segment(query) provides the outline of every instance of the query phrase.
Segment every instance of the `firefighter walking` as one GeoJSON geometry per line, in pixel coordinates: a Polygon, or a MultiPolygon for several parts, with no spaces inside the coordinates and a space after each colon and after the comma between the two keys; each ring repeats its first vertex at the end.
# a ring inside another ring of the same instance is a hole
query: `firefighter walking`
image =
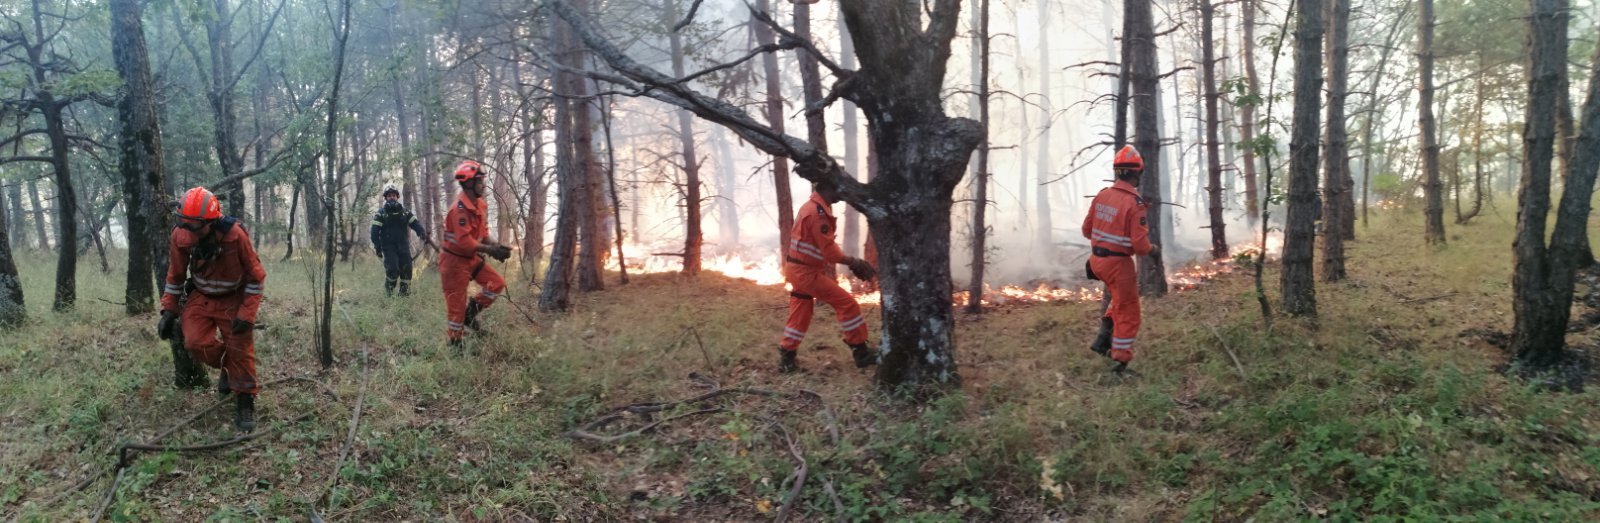
{"type": "Polygon", "coordinates": [[[453,347],[461,348],[466,327],[481,332],[480,313],[491,306],[505,289],[504,279],[487,262],[485,255],[503,262],[510,257],[511,248],[488,237],[486,203],[483,198],[485,176],[480,163],[467,159],[459,165],[454,174],[462,191],[445,218],[439,267],[447,313],[447,341],[453,347]],[[476,282],[480,287],[480,293],[468,300],[469,282],[476,282]]]}
{"type": "Polygon", "coordinates": [[[171,339],[181,336],[190,361],[176,361],[180,386],[205,386],[204,370],[192,366],[192,360],[220,370],[218,389],[222,394],[234,393],[236,402],[235,426],[242,432],[251,432],[255,430],[254,401],[259,391],[252,334],[263,295],[263,285],[266,275],[248,234],[234,217],[223,217],[218,199],[205,188],[197,187],[185,192],[178,209],[180,222],[170,235],[169,267],[161,302],[161,316],[157,327],[159,338],[171,339]]]}
{"type": "Polygon", "coordinates": [[[413,267],[409,233],[413,232],[426,243],[432,243],[427,233],[412,212],[406,210],[400,200],[401,192],[390,184],[383,192],[384,203],[373,217],[369,234],[375,252],[384,265],[386,279],[384,288],[386,296],[393,296],[397,287],[400,297],[409,296],[413,267]]]}
{"type": "Polygon", "coordinates": [[[1115,156],[1113,167],[1117,178],[1113,185],[1100,191],[1095,197],[1082,226],[1082,235],[1091,241],[1092,255],[1088,262],[1089,276],[1105,282],[1110,304],[1101,320],[1099,333],[1091,345],[1091,349],[1118,362],[1118,369],[1124,369],[1134,356],[1134,347],[1141,321],[1136,267],[1132,256],[1148,256],[1159,248],[1150,243],[1146,218],[1147,203],[1139,196],[1138,189],[1144,166],[1141,154],[1131,146],[1124,146],[1115,156]]]}
{"type": "Polygon", "coordinates": [[[846,256],[835,241],[836,221],[830,206],[841,199],[836,189],[828,185],[818,184],[809,199],[802,204],[792,228],[783,268],[785,280],[791,286],[788,321],[779,345],[780,358],[777,370],[787,373],[799,370],[796,355],[811,323],[816,301],[823,301],[834,309],[844,335],[844,341],[851,349],[855,365],[860,368],[878,364],[878,354],[867,347],[868,330],[859,305],[851,294],[839,286],[831,271],[833,264],[846,264],[858,279],[871,280],[876,276],[873,267],[865,260],[846,256]]]}

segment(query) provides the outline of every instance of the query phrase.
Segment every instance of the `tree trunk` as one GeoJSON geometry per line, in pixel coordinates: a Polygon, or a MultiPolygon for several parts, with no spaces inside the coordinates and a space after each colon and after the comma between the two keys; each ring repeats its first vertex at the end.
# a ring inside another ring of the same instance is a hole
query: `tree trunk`
{"type": "MultiPolygon", "coordinates": [[[[1145,165],[1139,189],[1141,195],[1148,205],[1146,220],[1151,241],[1158,246],[1162,243],[1163,190],[1161,157],[1160,102],[1158,62],[1155,40],[1151,0],[1126,0],[1124,4],[1125,27],[1129,29],[1124,33],[1125,47],[1130,52],[1121,59],[1130,75],[1134,109],[1134,145],[1144,159],[1145,165]]],[[[1168,290],[1163,257],[1159,251],[1150,255],[1138,257],[1140,295],[1156,297],[1164,296],[1168,290]]]]}
{"type": "MultiPolygon", "coordinates": [[[[703,245],[700,168],[694,135],[692,114],[684,108],[676,111],[678,139],[681,153],[681,165],[684,175],[685,240],[683,254],[683,275],[696,277],[702,269],[702,249],[703,245]]],[[[686,75],[683,38],[681,31],[670,31],[668,36],[672,70],[675,77],[682,77],[686,75]]],[[[664,25],[671,27],[680,17],[677,0],[665,0],[664,25]]],[[[796,31],[807,31],[809,22],[809,11],[802,5],[796,8],[796,31]],[[808,25],[800,25],[802,21],[808,25]]]]}
{"type": "MultiPolygon", "coordinates": [[[[1567,16],[1561,0],[1530,0],[1530,17],[1528,95],[1525,111],[1523,145],[1523,172],[1518,191],[1518,223],[1514,239],[1513,298],[1514,323],[1509,350],[1515,355],[1514,361],[1533,370],[1549,368],[1563,361],[1566,330],[1570,317],[1570,292],[1563,296],[1558,286],[1571,284],[1557,280],[1557,268],[1566,270],[1570,259],[1561,259],[1566,253],[1545,246],[1545,231],[1550,209],[1551,170],[1557,137],[1555,126],[1561,78],[1567,59],[1567,37],[1561,30],[1567,16]]],[[[1589,110],[1596,99],[1592,94],[1585,104],[1585,131],[1600,120],[1589,110]]],[[[1592,151],[1579,149],[1586,162],[1594,162],[1592,151]]],[[[1595,166],[1590,164],[1588,173],[1579,178],[1593,180],[1595,166]]],[[[1582,138],[1588,142],[1597,136],[1587,131],[1582,138]]],[[[1574,187],[1569,186],[1563,194],[1575,195],[1574,187]]],[[[1558,215],[1558,231],[1566,214],[1558,215]]],[[[1429,13],[1424,0],[1424,17],[1429,13]]],[[[1598,144],[1591,143],[1588,148],[1594,150],[1598,144]]],[[[1591,88],[1600,77],[1591,80],[1591,88]]],[[[1588,197],[1580,198],[1586,206],[1588,197]]]]}
{"type": "MultiPolygon", "coordinates": [[[[540,296],[540,309],[546,311],[565,311],[570,305],[570,296],[574,273],[578,228],[577,207],[581,206],[580,191],[582,173],[574,164],[575,160],[572,150],[572,100],[558,99],[552,102],[556,105],[555,123],[556,171],[558,190],[558,212],[556,232],[548,266],[540,296]]],[[[570,73],[558,72],[555,76],[559,95],[572,88],[572,84],[577,81],[570,73]]],[[[562,36],[566,26],[559,24],[556,42],[570,42],[571,36],[562,36]]]]}
{"type": "Polygon", "coordinates": [[[1327,34],[1327,78],[1328,86],[1326,152],[1324,160],[1324,188],[1323,281],[1331,283],[1346,279],[1344,244],[1345,236],[1344,232],[1346,205],[1350,187],[1346,184],[1349,178],[1348,146],[1345,115],[1345,107],[1348,79],[1348,29],[1350,14],[1350,0],[1330,0],[1328,7],[1329,30],[1327,34]]]}
{"type": "Polygon", "coordinates": [[[7,217],[11,239],[18,248],[26,248],[30,242],[27,229],[28,215],[22,196],[22,181],[16,181],[6,185],[5,190],[9,199],[9,213],[7,217]]]}
{"type": "Polygon", "coordinates": [[[291,259],[294,252],[294,236],[301,193],[301,184],[294,184],[291,194],[291,204],[289,210],[285,238],[286,250],[284,256],[280,261],[287,261],[291,259]]]}
{"type": "Polygon", "coordinates": [[[1260,219],[1261,211],[1256,168],[1257,162],[1254,145],[1255,139],[1256,110],[1260,103],[1260,93],[1254,53],[1257,43],[1255,39],[1255,19],[1258,9],[1256,0],[1244,0],[1241,6],[1243,43],[1241,47],[1246,86],[1246,94],[1251,100],[1241,104],[1240,112],[1241,116],[1240,125],[1241,137],[1245,145],[1243,153],[1244,158],[1245,196],[1249,223],[1253,224],[1260,219]]]}
{"type": "MultiPolygon", "coordinates": [[[[1483,161],[1484,157],[1483,145],[1484,117],[1484,107],[1487,96],[1484,90],[1483,75],[1478,75],[1474,82],[1475,105],[1474,110],[1475,115],[1473,135],[1474,169],[1473,184],[1474,194],[1472,207],[1464,213],[1458,212],[1457,224],[1464,225],[1481,212],[1484,195],[1483,187],[1485,174],[1483,161]]],[[[1481,69],[1484,65],[1480,57],[1479,64],[1481,69]]]]}
{"type": "Polygon", "coordinates": [[[990,21],[989,0],[976,0],[979,21],[975,36],[976,40],[975,51],[979,66],[976,72],[978,83],[974,87],[976,91],[978,121],[984,134],[977,147],[972,179],[974,207],[970,232],[971,238],[971,256],[969,286],[966,307],[968,313],[982,313],[982,299],[984,292],[984,272],[988,228],[985,222],[985,216],[988,199],[989,167],[990,81],[990,38],[989,29],[990,21]]]}
{"type": "Polygon", "coordinates": [[[1433,50],[1432,46],[1435,24],[1433,6],[1433,0],[1419,0],[1420,12],[1418,36],[1419,103],[1419,122],[1422,153],[1423,187],[1426,203],[1425,213],[1426,217],[1425,240],[1429,245],[1442,245],[1446,243],[1443,221],[1442,185],[1439,169],[1439,147],[1433,108],[1434,91],[1433,80],[1433,50]]]}
{"type": "MultiPolygon", "coordinates": [[[[573,107],[573,150],[580,179],[580,185],[576,194],[579,204],[576,209],[579,231],[579,239],[577,267],[578,290],[584,292],[603,291],[604,283],[602,278],[603,260],[610,248],[602,229],[603,216],[600,202],[604,199],[597,182],[604,179],[598,164],[594,146],[594,107],[600,103],[598,99],[587,98],[590,92],[587,80],[580,79],[575,83],[574,94],[584,100],[573,107]]],[[[588,64],[586,56],[579,63],[588,64]]]]}
{"type": "Polygon", "coordinates": [[[1204,91],[1205,125],[1205,146],[1208,171],[1208,184],[1207,188],[1212,258],[1219,260],[1228,258],[1229,250],[1225,232],[1226,225],[1223,206],[1223,179],[1219,133],[1220,124],[1218,103],[1220,97],[1217,90],[1216,63],[1214,48],[1215,34],[1214,28],[1215,8],[1211,0],[1199,0],[1201,22],[1202,84],[1204,91]]]}
{"type": "MultiPolygon", "coordinates": [[[[335,39],[333,79],[327,105],[327,121],[325,129],[325,164],[331,181],[336,178],[332,175],[338,168],[338,147],[337,136],[338,106],[345,59],[345,51],[351,23],[350,16],[352,0],[340,0],[340,18],[335,39]]],[[[337,229],[336,219],[339,209],[335,199],[339,186],[331,184],[327,190],[330,200],[326,221],[328,231],[325,236],[324,269],[322,277],[323,293],[318,329],[319,362],[322,368],[327,370],[333,363],[331,329],[333,301],[334,233],[337,229]]]]}
{"type": "MultiPolygon", "coordinates": [[[[1038,100],[1041,126],[1035,168],[1035,210],[1036,218],[1035,239],[1036,244],[1044,247],[1047,253],[1054,252],[1052,208],[1048,190],[1049,186],[1052,148],[1051,135],[1054,114],[1050,99],[1052,70],[1050,50],[1050,2],[1042,0],[1039,4],[1039,82],[1038,92],[1047,95],[1038,100]]],[[[1050,259],[1054,256],[1047,255],[1044,259],[1050,259]]]]}
{"type": "MultiPolygon", "coordinates": [[[[120,124],[119,168],[123,182],[124,206],[127,216],[128,266],[124,301],[126,314],[139,314],[154,311],[156,301],[154,274],[165,274],[154,269],[155,252],[162,243],[158,238],[166,231],[160,186],[164,175],[159,118],[154,102],[156,93],[151,79],[148,55],[142,24],[142,4],[136,0],[110,0],[111,30],[115,66],[125,86],[117,105],[120,124]]],[[[9,245],[6,245],[5,261],[0,261],[0,275],[9,259],[9,245]]]]}
{"type": "Polygon", "coordinates": [[[74,309],[76,300],[76,274],[78,250],[77,221],[77,200],[70,171],[67,136],[61,106],[46,93],[41,93],[45,106],[42,111],[51,145],[51,155],[56,187],[55,193],[58,258],[55,293],[52,311],[65,312],[74,309]]]}
{"type": "MultiPolygon", "coordinates": [[[[0,329],[12,329],[22,325],[26,318],[26,309],[22,287],[19,277],[8,232],[11,228],[8,223],[0,223],[0,329]]],[[[18,207],[18,202],[13,195],[10,203],[12,207],[18,207]]],[[[4,213],[0,213],[0,220],[9,220],[4,213]]]]}
{"type": "MultiPolygon", "coordinates": [[[[845,100],[841,102],[843,130],[844,170],[855,179],[860,180],[862,175],[860,157],[858,107],[852,102],[845,100]]],[[[847,255],[862,256],[861,216],[853,207],[845,206],[842,229],[842,248],[847,255]]],[[[841,47],[840,56],[841,67],[852,70],[857,67],[854,46],[849,30],[841,16],[837,25],[841,47]]]]}
{"type": "MultiPolygon", "coordinates": [[[[779,246],[781,257],[787,248],[795,214],[791,193],[788,159],[780,155],[773,155],[772,162],[780,241],[779,246]]],[[[785,133],[785,116],[780,73],[776,53],[766,53],[763,59],[766,101],[766,119],[770,128],[778,134],[785,133]]],[[[763,23],[752,18],[750,22],[753,26],[757,40],[760,45],[773,45],[777,42],[775,32],[763,23]]],[[[756,0],[757,9],[772,14],[769,0],[756,0]]]]}
{"type": "Polygon", "coordinates": [[[35,235],[38,239],[37,248],[42,251],[49,251],[51,243],[50,237],[46,230],[46,212],[39,192],[36,178],[27,182],[32,208],[33,220],[35,228],[35,235]]]}
{"type": "MultiPolygon", "coordinates": [[[[583,195],[586,177],[583,167],[579,165],[573,150],[578,144],[574,113],[586,111],[575,98],[585,91],[583,80],[574,73],[567,71],[558,71],[554,73],[555,109],[555,123],[556,173],[558,189],[558,214],[554,242],[539,301],[540,310],[550,312],[567,310],[570,306],[570,297],[575,275],[576,258],[580,220],[578,214],[588,201],[583,195]]],[[[563,65],[579,62],[582,51],[569,25],[552,19],[556,58],[563,65]]]]}
{"type": "Polygon", "coordinates": [[[1286,231],[1280,284],[1286,313],[1292,315],[1316,315],[1316,307],[1313,266],[1315,203],[1317,189],[1318,145],[1318,122],[1321,88],[1323,24],[1321,2],[1314,0],[1296,0],[1297,20],[1295,34],[1294,108],[1291,134],[1286,231]]]}

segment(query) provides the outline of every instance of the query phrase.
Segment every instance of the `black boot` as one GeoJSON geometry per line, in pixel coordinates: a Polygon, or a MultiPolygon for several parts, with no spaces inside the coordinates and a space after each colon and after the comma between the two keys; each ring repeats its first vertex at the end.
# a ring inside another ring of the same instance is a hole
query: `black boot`
{"type": "Polygon", "coordinates": [[[217,383],[217,393],[221,396],[226,396],[232,392],[230,388],[226,370],[222,369],[219,374],[219,377],[217,383]]]}
{"type": "Polygon", "coordinates": [[[392,279],[386,279],[385,286],[385,293],[386,297],[393,297],[394,292],[396,285],[396,281],[392,279]]]}
{"type": "Polygon", "coordinates": [[[462,324],[466,327],[478,332],[482,329],[481,323],[477,320],[482,309],[479,303],[474,300],[470,300],[467,306],[463,323],[462,324]]]}
{"type": "Polygon", "coordinates": [[[1111,346],[1111,341],[1114,323],[1110,317],[1101,317],[1100,328],[1097,336],[1090,346],[1091,350],[1102,355],[1107,355],[1111,346]]]}
{"type": "Polygon", "coordinates": [[[406,297],[410,295],[409,288],[410,284],[410,280],[402,279],[398,285],[398,294],[402,297],[406,297]]]}
{"type": "Polygon", "coordinates": [[[201,365],[194,360],[187,350],[183,348],[181,340],[174,340],[171,346],[174,366],[174,386],[179,389],[204,389],[210,385],[209,378],[201,365]]]}
{"type": "Polygon", "coordinates": [[[779,347],[780,359],[778,365],[778,372],[783,373],[792,373],[800,370],[797,360],[797,350],[786,350],[779,347]]]}
{"type": "Polygon", "coordinates": [[[850,345],[855,365],[859,369],[879,364],[879,358],[877,353],[869,349],[865,343],[850,345]]]}
{"type": "Polygon", "coordinates": [[[254,394],[249,394],[241,393],[236,396],[236,412],[235,425],[242,433],[251,433],[255,431],[256,426],[255,419],[254,394]]]}

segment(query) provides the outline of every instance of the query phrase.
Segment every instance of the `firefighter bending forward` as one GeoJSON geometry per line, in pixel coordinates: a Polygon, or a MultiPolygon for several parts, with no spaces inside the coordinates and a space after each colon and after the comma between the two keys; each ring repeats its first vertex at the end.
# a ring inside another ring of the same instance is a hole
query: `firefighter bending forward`
{"type": "Polygon", "coordinates": [[[779,347],[780,356],[778,371],[786,373],[799,370],[796,355],[810,325],[816,301],[821,300],[834,308],[846,343],[850,346],[855,364],[859,369],[878,364],[878,354],[867,347],[868,330],[859,305],[851,294],[840,287],[830,271],[833,264],[845,264],[861,280],[873,280],[875,270],[865,260],[846,256],[835,241],[836,221],[830,205],[841,200],[837,190],[828,185],[818,184],[809,199],[802,204],[792,228],[784,266],[784,276],[791,288],[788,320],[779,347]]]}
{"type": "Polygon", "coordinates": [[[1157,247],[1150,243],[1146,218],[1147,203],[1139,196],[1138,189],[1144,166],[1141,155],[1131,146],[1125,146],[1116,154],[1113,166],[1116,176],[1114,184],[1096,194],[1082,227],[1082,234],[1091,241],[1092,256],[1089,260],[1090,277],[1104,281],[1110,297],[1110,304],[1102,318],[1098,335],[1091,345],[1093,352],[1108,356],[1119,363],[1120,369],[1133,359],[1133,348],[1140,326],[1140,304],[1137,285],[1137,271],[1132,255],[1149,256],[1157,247]]]}
{"type": "Polygon", "coordinates": [[[178,210],[180,222],[170,235],[169,268],[161,301],[162,311],[157,333],[164,340],[181,335],[191,359],[222,370],[217,386],[220,393],[235,393],[236,409],[235,426],[243,432],[255,431],[254,400],[259,390],[255,361],[253,333],[266,275],[247,233],[235,218],[222,216],[219,200],[209,191],[198,186],[185,193],[178,210]]]}
{"type": "Polygon", "coordinates": [[[439,269],[447,312],[447,340],[452,347],[461,347],[465,329],[469,327],[476,331],[482,331],[478,315],[488,309],[505,289],[504,279],[487,262],[484,255],[503,261],[509,258],[512,249],[489,238],[486,223],[486,203],[483,198],[485,175],[478,161],[466,160],[460,164],[453,175],[462,189],[455,204],[445,217],[441,248],[444,254],[440,256],[439,269]],[[481,287],[479,294],[468,300],[468,282],[476,282],[481,287]]]}

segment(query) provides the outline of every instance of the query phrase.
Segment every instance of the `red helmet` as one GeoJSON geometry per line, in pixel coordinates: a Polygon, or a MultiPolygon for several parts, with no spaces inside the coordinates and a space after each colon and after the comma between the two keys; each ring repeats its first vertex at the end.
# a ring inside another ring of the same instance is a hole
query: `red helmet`
{"type": "Polygon", "coordinates": [[[478,162],[471,160],[465,160],[460,163],[455,171],[454,176],[457,181],[461,182],[476,178],[482,178],[484,175],[481,166],[478,162]]]}
{"type": "Polygon", "coordinates": [[[203,187],[195,187],[186,192],[180,202],[178,213],[183,219],[200,220],[214,220],[222,217],[220,202],[211,192],[203,187]]]}
{"type": "Polygon", "coordinates": [[[1127,170],[1142,170],[1145,166],[1141,155],[1132,145],[1125,145],[1122,149],[1118,151],[1114,159],[1113,169],[1118,171],[1127,170]]]}

